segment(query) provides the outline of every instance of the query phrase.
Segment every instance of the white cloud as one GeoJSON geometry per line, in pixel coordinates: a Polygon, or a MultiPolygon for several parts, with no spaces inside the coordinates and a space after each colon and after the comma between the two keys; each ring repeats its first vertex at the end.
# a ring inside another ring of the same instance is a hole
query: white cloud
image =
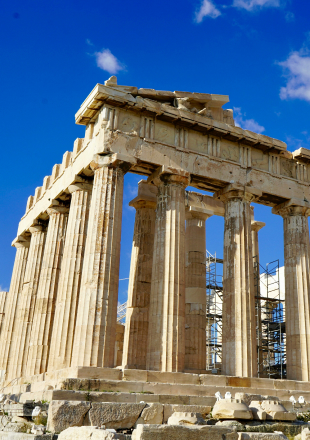
{"type": "Polygon", "coordinates": [[[261,133],[265,131],[265,128],[258,123],[253,119],[245,119],[246,115],[241,112],[241,108],[238,108],[234,107],[234,118],[236,126],[240,127],[246,130],[252,131],[260,134],[261,133]]]}
{"type": "Polygon", "coordinates": [[[287,78],[286,86],[280,89],[280,97],[282,100],[289,99],[296,99],[305,100],[310,102],[310,60],[309,51],[306,49],[301,49],[300,51],[296,51],[291,53],[287,59],[283,62],[277,63],[284,69],[284,73],[287,78]]]}
{"type": "Polygon", "coordinates": [[[295,19],[295,17],[294,13],[290,12],[291,11],[288,11],[285,16],[285,20],[288,22],[293,22],[295,19]]]}
{"type": "Polygon", "coordinates": [[[196,13],[195,18],[196,23],[201,23],[205,17],[209,17],[214,19],[221,15],[221,13],[212,2],[211,0],[203,0],[199,9],[196,13]]]}
{"type": "Polygon", "coordinates": [[[86,39],[86,43],[91,46],[93,46],[93,44],[90,39],[86,39]]]}
{"type": "Polygon", "coordinates": [[[280,7],[280,0],[234,0],[232,6],[243,9],[245,9],[248,11],[252,11],[256,9],[261,9],[265,7],[280,7]]]}
{"type": "Polygon", "coordinates": [[[111,74],[115,74],[122,70],[125,68],[111,52],[109,49],[104,49],[100,52],[95,52],[96,59],[98,67],[110,73],[111,74]]]}

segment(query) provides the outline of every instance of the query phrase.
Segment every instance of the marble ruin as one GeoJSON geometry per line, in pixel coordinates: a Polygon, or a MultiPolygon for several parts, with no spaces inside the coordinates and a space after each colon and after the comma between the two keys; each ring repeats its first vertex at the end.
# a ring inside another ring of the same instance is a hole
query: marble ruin
{"type": "MultiPolygon", "coordinates": [[[[227,95],[161,91],[118,85],[114,76],[103,84],[97,84],[76,114],[76,123],[85,126],[85,138],[75,140],[73,151],[64,154],[62,163],[54,166],[51,174],[28,200],[25,214],[19,223],[17,236],[13,242],[16,254],[9,294],[0,294],[0,366],[2,382],[7,385],[18,378],[20,384],[56,377],[97,379],[104,369],[114,377],[122,373],[134,381],[145,381],[157,374],[178,373],[170,383],[189,383],[188,372],[195,378],[206,373],[206,238],[212,231],[208,230],[208,219],[214,215],[224,216],[223,341],[222,375],[228,376],[226,386],[262,386],[253,381],[257,374],[257,353],[255,327],[253,272],[253,255],[258,255],[258,231],[264,224],[253,219],[251,202],[272,206],[273,213],[283,217],[286,297],[287,377],[290,381],[310,381],[310,284],[308,216],[310,212],[310,151],[303,148],[290,153],[284,142],[234,126],[233,111],[221,108],[230,101],[227,95]],[[127,314],[124,334],[118,329],[117,313],[124,174],[129,172],[146,176],[139,182],[138,195],[130,204],[136,211],[131,262],[127,314]],[[188,186],[211,192],[213,196],[185,191],[188,186]],[[239,385],[232,385],[231,377],[243,378],[239,385]]],[[[216,377],[209,375],[211,383],[216,377]]]]}

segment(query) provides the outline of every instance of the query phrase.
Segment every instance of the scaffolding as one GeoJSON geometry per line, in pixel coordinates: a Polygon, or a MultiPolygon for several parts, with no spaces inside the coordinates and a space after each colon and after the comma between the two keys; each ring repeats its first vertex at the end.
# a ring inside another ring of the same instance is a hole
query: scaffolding
{"type": "Polygon", "coordinates": [[[279,260],[276,260],[266,265],[266,268],[260,265],[257,257],[254,257],[254,275],[255,297],[256,324],[257,344],[257,361],[258,377],[265,377],[278,379],[282,379],[286,377],[286,344],[285,321],[285,300],[281,299],[280,290],[280,281],[279,260]]]}
{"type": "Polygon", "coordinates": [[[207,357],[206,362],[207,366],[207,370],[210,370],[214,373],[220,373],[222,358],[222,311],[223,295],[222,268],[223,260],[216,257],[216,254],[212,255],[210,252],[206,251],[206,333],[206,347],[207,357]]]}
{"type": "Polygon", "coordinates": [[[119,303],[117,309],[117,322],[124,325],[126,321],[126,320],[127,302],[126,302],[122,304],[119,303]]]}
{"type": "MultiPolygon", "coordinates": [[[[275,260],[264,267],[259,264],[256,257],[254,257],[255,314],[257,346],[258,377],[279,378],[281,379],[286,377],[286,344],[285,321],[285,299],[281,298],[279,260],[275,260]]],[[[222,355],[222,315],[223,293],[223,260],[207,251],[206,256],[206,343],[207,360],[206,358],[207,369],[216,374],[221,373],[222,355]]]]}

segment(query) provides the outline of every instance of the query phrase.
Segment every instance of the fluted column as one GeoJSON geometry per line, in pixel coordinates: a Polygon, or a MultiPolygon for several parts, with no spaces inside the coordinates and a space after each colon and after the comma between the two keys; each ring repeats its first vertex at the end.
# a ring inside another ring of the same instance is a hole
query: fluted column
{"type": "Polygon", "coordinates": [[[66,230],[68,214],[69,208],[61,205],[57,206],[55,205],[47,209],[49,220],[45,246],[37,295],[32,324],[26,371],[26,375],[30,376],[43,373],[47,371],[48,360],[55,309],[55,305],[59,280],[66,230]]]}
{"type": "Polygon", "coordinates": [[[5,310],[5,304],[8,296],[8,292],[6,291],[1,291],[0,294],[0,338],[1,336],[1,332],[2,324],[4,316],[5,310]]]}
{"type": "Polygon", "coordinates": [[[148,184],[144,181],[139,181],[138,195],[129,205],[135,207],[136,211],[133,241],[129,283],[124,341],[123,362],[124,368],[129,368],[146,369],[146,361],[148,330],[149,311],[152,271],[153,253],[155,226],[155,217],[156,199],[157,187],[148,184]]]}
{"type": "Polygon", "coordinates": [[[72,354],[78,304],[85,247],[87,232],[92,185],[88,183],[77,183],[68,187],[72,196],[70,206],[66,236],[63,255],[59,285],[55,310],[55,314],[48,366],[49,371],[70,367],[72,354]]]}
{"type": "Polygon", "coordinates": [[[14,244],[16,250],[16,254],[9,292],[4,311],[5,315],[2,326],[0,342],[0,369],[2,370],[1,377],[3,377],[6,373],[8,360],[16,314],[16,309],[20,299],[20,295],[22,290],[25,272],[29,249],[30,243],[28,238],[19,237],[19,238],[14,244]]]}
{"type": "Polygon", "coordinates": [[[121,232],[124,170],[121,163],[115,162],[110,162],[96,169],[97,163],[91,164],[95,168],[94,181],[90,209],[80,293],[72,358],[72,366],[114,367],[114,361],[117,313],[121,232]]]}
{"type": "Polygon", "coordinates": [[[184,370],[185,346],[185,189],[189,182],[189,177],[187,172],[174,170],[176,174],[162,173],[153,180],[158,187],[153,260],[151,293],[150,301],[147,364],[147,369],[151,370],[175,372],[184,370]]]}
{"type": "Polygon", "coordinates": [[[223,318],[222,347],[222,373],[230,376],[253,377],[257,375],[257,365],[255,311],[255,301],[254,288],[251,227],[251,214],[250,203],[254,197],[250,193],[240,190],[224,190],[217,194],[224,203],[225,209],[224,252],[223,279],[223,309],[222,314],[223,318]]]}
{"type": "Polygon", "coordinates": [[[185,370],[206,370],[206,231],[205,222],[212,214],[205,214],[201,212],[189,211],[186,214],[185,251],[185,370]]]}
{"type": "Polygon", "coordinates": [[[255,207],[251,206],[252,216],[251,224],[252,242],[252,250],[254,273],[254,292],[256,312],[257,341],[259,346],[258,349],[258,373],[261,378],[262,376],[261,372],[263,365],[265,354],[262,349],[262,326],[261,305],[261,301],[256,297],[260,296],[260,270],[259,247],[259,243],[258,234],[259,230],[263,228],[266,224],[264,222],[254,221],[254,208],[255,207]]]}
{"type": "Polygon", "coordinates": [[[286,347],[287,379],[293,380],[306,381],[310,381],[310,271],[309,254],[310,250],[309,241],[309,236],[308,217],[310,213],[310,208],[299,206],[285,206],[274,208],[273,212],[283,216],[284,232],[285,283],[286,323],[286,347]]]}
{"type": "Polygon", "coordinates": [[[29,251],[24,280],[23,286],[16,314],[16,323],[11,346],[8,365],[8,378],[12,379],[16,377],[20,377],[25,375],[26,366],[29,347],[29,343],[35,306],[43,256],[46,234],[46,226],[38,224],[30,227],[31,238],[29,251]]]}

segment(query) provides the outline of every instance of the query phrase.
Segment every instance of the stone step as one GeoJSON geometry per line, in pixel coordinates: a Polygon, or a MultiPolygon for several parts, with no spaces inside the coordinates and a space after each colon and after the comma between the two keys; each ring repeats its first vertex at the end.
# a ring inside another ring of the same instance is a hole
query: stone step
{"type": "MultiPolygon", "coordinates": [[[[188,397],[208,397],[214,399],[215,393],[220,392],[224,398],[225,392],[230,392],[233,397],[238,393],[256,394],[275,397],[282,401],[288,401],[293,394],[296,399],[302,394],[306,401],[310,401],[310,382],[304,382],[256,378],[243,378],[205,374],[173,373],[139,370],[124,370],[113,368],[78,367],[61,370],[51,373],[46,373],[29,378],[22,378],[16,381],[16,385],[4,388],[3,393],[14,395],[16,400],[24,401],[29,400],[62,400],[68,398],[56,397],[60,391],[63,396],[69,391],[92,393],[96,392],[103,396],[107,393],[114,395],[122,393],[124,401],[131,401],[129,395],[148,396],[143,398],[137,397],[134,402],[142,400],[154,402],[159,402],[160,397],[155,397],[153,401],[151,396],[168,396],[172,399],[176,398],[178,403],[188,403],[188,397]],[[41,396],[41,399],[34,396],[41,396]]],[[[80,397],[84,400],[85,396],[81,393],[80,397]]],[[[101,399],[98,394],[96,398],[101,399]]]]}
{"type": "MultiPolygon", "coordinates": [[[[216,392],[220,392],[224,396],[226,392],[230,392],[234,397],[236,393],[245,393],[267,395],[276,397],[280,400],[289,400],[292,395],[297,399],[299,395],[303,395],[306,401],[310,401],[310,391],[260,388],[237,387],[227,386],[205,385],[193,385],[170,383],[152,383],[95,379],[66,379],[55,383],[47,382],[39,382],[29,385],[19,385],[3,390],[4,393],[17,396],[16,400],[20,400],[19,395],[39,395],[52,396],[60,391],[64,391],[68,392],[73,391],[80,391],[88,393],[96,392],[103,393],[122,393],[127,395],[136,394],[141,396],[160,395],[171,396],[172,399],[175,395],[180,400],[185,399],[189,396],[210,397],[214,398],[216,392]]],[[[47,397],[42,400],[58,400],[58,398],[52,397],[47,397]]],[[[26,400],[38,400],[34,397],[26,400]]]]}
{"type": "Polygon", "coordinates": [[[139,403],[142,401],[149,403],[176,404],[181,405],[196,405],[213,406],[216,400],[215,396],[197,396],[189,395],[185,396],[175,395],[155,394],[133,393],[98,392],[77,391],[69,390],[47,390],[49,391],[30,392],[24,393],[19,396],[19,401],[22,403],[32,401],[45,401],[50,402],[56,400],[81,401],[102,402],[134,403],[139,403]]]}

